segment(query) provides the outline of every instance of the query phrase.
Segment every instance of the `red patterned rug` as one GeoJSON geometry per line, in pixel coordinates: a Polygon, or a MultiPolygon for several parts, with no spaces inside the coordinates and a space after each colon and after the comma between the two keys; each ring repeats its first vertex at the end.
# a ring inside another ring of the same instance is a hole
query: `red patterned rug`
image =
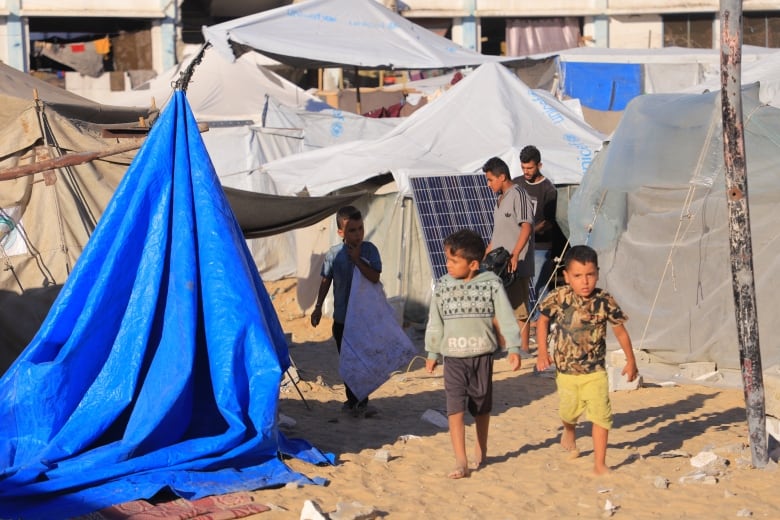
{"type": "Polygon", "coordinates": [[[242,518],[267,511],[269,507],[263,504],[256,502],[252,494],[245,492],[211,496],[193,501],[178,499],[168,502],[153,504],[145,500],[137,500],[109,507],[85,516],[77,517],[81,520],[145,520],[166,519],[189,520],[226,520],[242,518]]]}

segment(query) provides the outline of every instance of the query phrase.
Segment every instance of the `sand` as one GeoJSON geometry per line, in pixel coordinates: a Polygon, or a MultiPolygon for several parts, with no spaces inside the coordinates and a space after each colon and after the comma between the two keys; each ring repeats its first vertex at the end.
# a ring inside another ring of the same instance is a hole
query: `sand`
{"type": "MultiPolygon", "coordinates": [[[[773,461],[763,469],[752,468],[743,392],[739,389],[688,385],[667,387],[648,381],[638,390],[611,393],[615,427],[610,431],[607,459],[611,474],[601,477],[592,476],[593,458],[589,421],[577,427],[579,458],[571,459],[561,449],[554,379],[533,374],[533,360],[525,360],[519,372],[511,372],[505,357],[495,361],[494,396],[487,464],[468,478],[453,481],[445,476],[455,467],[448,431],[420,418],[428,410],[445,410],[441,367],[431,376],[424,369],[424,359],[417,358],[397,372],[370,397],[379,413],[369,418],[355,418],[342,412],[343,386],[338,374],[336,346],[330,335],[331,321],[327,318],[315,329],[297,307],[295,280],[283,280],[266,284],[284,328],[293,337],[290,352],[300,378],[297,384],[305,402],[291,384],[283,387],[278,411],[296,424],[280,427],[287,436],[304,438],[337,458],[335,466],[317,467],[292,459],[288,465],[308,476],[328,479],[326,486],[307,485],[255,491],[255,499],[276,509],[250,518],[299,518],[306,499],[316,502],[325,513],[334,513],[339,503],[357,502],[378,512],[378,517],[397,519],[552,519],[566,517],[644,519],[709,518],[780,518],[780,494],[775,490],[780,476],[773,461]],[[719,459],[702,470],[691,464],[707,456],[712,451],[719,459]]],[[[468,420],[466,434],[469,451],[474,442],[474,421],[468,420]]],[[[409,329],[411,334],[422,351],[422,330],[409,329]]]]}

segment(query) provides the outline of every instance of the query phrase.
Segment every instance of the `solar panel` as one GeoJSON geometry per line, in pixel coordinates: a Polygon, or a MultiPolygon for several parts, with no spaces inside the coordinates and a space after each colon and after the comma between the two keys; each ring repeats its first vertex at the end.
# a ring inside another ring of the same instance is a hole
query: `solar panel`
{"type": "MultiPolygon", "coordinates": [[[[464,228],[468,228],[478,233],[483,239],[486,245],[490,242],[493,226],[493,212],[496,196],[488,186],[483,173],[472,173],[421,177],[410,177],[412,193],[423,234],[434,279],[437,280],[446,273],[446,257],[443,250],[444,239],[450,234],[464,228]]],[[[529,280],[529,308],[534,308],[536,301],[533,280],[529,280]]]]}
{"type": "Polygon", "coordinates": [[[484,173],[473,173],[410,178],[412,192],[424,238],[433,275],[436,280],[446,273],[446,259],[443,249],[443,241],[449,234],[467,227],[481,235],[486,244],[490,241],[493,225],[493,212],[496,196],[487,185],[484,173]]]}

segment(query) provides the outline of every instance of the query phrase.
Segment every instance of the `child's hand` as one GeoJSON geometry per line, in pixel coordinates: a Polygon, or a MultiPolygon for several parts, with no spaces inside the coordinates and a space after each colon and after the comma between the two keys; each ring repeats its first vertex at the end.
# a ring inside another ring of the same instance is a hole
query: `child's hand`
{"type": "Polygon", "coordinates": [[[429,374],[433,373],[437,363],[438,362],[434,359],[426,359],[426,370],[429,374]]]}
{"type": "Polygon", "coordinates": [[[635,361],[628,361],[622,371],[621,374],[626,376],[627,381],[631,382],[635,380],[638,375],[638,369],[635,361]]]}
{"type": "Polygon", "coordinates": [[[514,353],[510,353],[508,356],[508,360],[512,371],[516,371],[520,369],[521,365],[521,358],[519,354],[514,353]]]}
{"type": "Polygon", "coordinates": [[[321,307],[315,307],[315,308],[312,313],[310,318],[312,326],[317,327],[320,322],[322,316],[322,312],[321,307]]]}
{"type": "Polygon", "coordinates": [[[361,248],[361,244],[359,243],[354,245],[346,244],[345,245],[348,255],[353,263],[357,263],[360,259],[361,248]]]}
{"type": "Polygon", "coordinates": [[[536,365],[537,371],[541,372],[545,370],[551,366],[553,362],[552,358],[547,351],[542,352],[541,349],[538,349],[537,354],[537,361],[536,365]]]}

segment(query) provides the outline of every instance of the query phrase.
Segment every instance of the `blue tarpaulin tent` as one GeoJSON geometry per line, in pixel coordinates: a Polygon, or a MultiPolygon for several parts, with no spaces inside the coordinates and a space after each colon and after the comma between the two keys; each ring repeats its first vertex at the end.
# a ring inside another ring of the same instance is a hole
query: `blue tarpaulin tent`
{"type": "Polygon", "coordinates": [[[290,361],[284,334],[204,146],[183,91],[177,90],[131,165],[37,335],[0,380],[0,518],[61,518],[83,514],[117,503],[150,497],[166,487],[185,499],[278,485],[293,481],[323,483],[292,471],[279,458],[283,453],[317,464],[332,461],[303,440],[287,439],[278,432],[276,414],[280,380],[290,361]]]}

